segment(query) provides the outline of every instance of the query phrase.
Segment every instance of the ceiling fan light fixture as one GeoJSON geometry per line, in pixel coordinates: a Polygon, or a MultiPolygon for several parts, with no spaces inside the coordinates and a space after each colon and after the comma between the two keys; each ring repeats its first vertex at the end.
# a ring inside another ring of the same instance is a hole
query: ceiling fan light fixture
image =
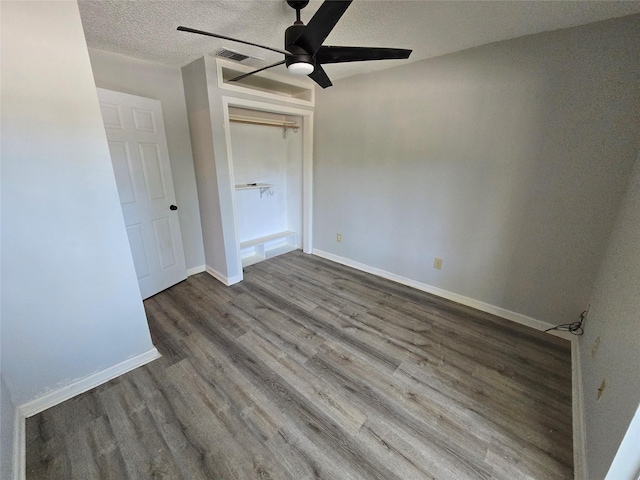
{"type": "Polygon", "coordinates": [[[296,62],[288,65],[287,68],[290,73],[294,75],[307,75],[311,74],[314,70],[314,65],[310,63],[304,62],[296,62]]]}

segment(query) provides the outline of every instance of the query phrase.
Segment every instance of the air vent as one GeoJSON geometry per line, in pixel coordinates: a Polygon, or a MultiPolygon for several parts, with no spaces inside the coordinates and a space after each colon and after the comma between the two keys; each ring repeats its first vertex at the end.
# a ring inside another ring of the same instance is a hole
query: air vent
{"type": "Polygon", "coordinates": [[[216,57],[218,57],[233,60],[238,62],[242,62],[248,59],[257,59],[255,58],[229,49],[223,48],[216,53],[216,57]]]}

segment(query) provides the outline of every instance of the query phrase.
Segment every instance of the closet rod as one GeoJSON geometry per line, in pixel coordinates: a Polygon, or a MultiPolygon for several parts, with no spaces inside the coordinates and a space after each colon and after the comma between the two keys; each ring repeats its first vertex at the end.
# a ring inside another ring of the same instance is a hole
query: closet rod
{"type": "Polygon", "coordinates": [[[271,126],[288,129],[287,128],[296,130],[300,127],[297,123],[289,121],[280,121],[264,119],[256,119],[249,117],[230,116],[228,121],[235,123],[251,124],[256,125],[271,126]]]}

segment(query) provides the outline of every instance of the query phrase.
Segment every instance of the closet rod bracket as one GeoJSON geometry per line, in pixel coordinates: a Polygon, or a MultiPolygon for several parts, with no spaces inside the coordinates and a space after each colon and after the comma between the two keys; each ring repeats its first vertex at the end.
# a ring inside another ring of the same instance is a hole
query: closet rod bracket
{"type": "Polygon", "coordinates": [[[265,193],[267,193],[271,196],[275,195],[274,194],[274,192],[272,191],[270,186],[263,186],[265,187],[260,187],[260,198],[262,198],[265,193]]]}

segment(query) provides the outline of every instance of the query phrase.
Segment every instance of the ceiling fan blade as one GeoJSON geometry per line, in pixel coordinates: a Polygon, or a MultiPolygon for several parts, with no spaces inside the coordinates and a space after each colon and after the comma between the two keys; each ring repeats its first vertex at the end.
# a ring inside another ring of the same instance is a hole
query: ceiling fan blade
{"type": "Polygon", "coordinates": [[[259,69],[233,78],[229,80],[229,81],[233,82],[241,80],[247,77],[257,73],[276,66],[281,65],[285,63],[285,60],[278,62],[259,69]]]}
{"type": "Polygon", "coordinates": [[[413,50],[390,48],[362,47],[322,46],[317,53],[315,58],[317,63],[321,64],[349,62],[394,59],[405,59],[409,57],[413,50]]]}
{"type": "Polygon", "coordinates": [[[283,54],[287,56],[291,55],[290,53],[284,50],[269,47],[254,43],[241,40],[226,36],[204,31],[182,26],[178,26],[176,30],[192,33],[218,38],[235,42],[257,47],[269,50],[275,52],[283,54]]]}
{"type": "Polygon", "coordinates": [[[333,85],[331,81],[322,67],[318,64],[316,64],[314,71],[307,76],[316,82],[316,83],[324,89],[333,85]]]}
{"type": "Polygon", "coordinates": [[[326,0],[320,7],[308,23],[299,37],[295,40],[294,44],[305,50],[309,55],[314,56],[321,46],[324,41],[352,2],[352,0],[326,0]]]}

